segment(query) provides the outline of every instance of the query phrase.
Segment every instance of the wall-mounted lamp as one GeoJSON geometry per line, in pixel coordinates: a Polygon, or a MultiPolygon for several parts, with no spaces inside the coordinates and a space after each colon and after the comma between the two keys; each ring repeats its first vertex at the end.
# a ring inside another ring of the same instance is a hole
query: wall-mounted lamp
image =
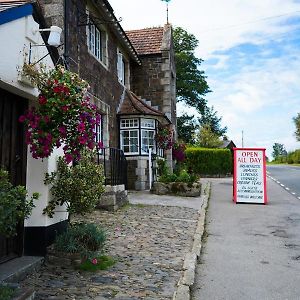
{"type": "Polygon", "coordinates": [[[48,39],[48,45],[58,47],[60,44],[60,38],[62,31],[62,29],[60,27],[56,26],[51,26],[50,28],[42,29],[37,30],[40,32],[45,31],[50,31],[50,33],[48,39]]]}
{"type": "Polygon", "coordinates": [[[34,35],[37,32],[41,32],[50,31],[50,33],[48,39],[47,44],[44,44],[38,45],[30,43],[29,56],[29,64],[36,64],[50,54],[48,53],[34,63],[31,62],[32,48],[32,47],[39,46],[51,46],[58,47],[61,45],[60,40],[62,30],[60,27],[56,26],[51,26],[50,28],[34,30],[33,31],[34,35]]]}

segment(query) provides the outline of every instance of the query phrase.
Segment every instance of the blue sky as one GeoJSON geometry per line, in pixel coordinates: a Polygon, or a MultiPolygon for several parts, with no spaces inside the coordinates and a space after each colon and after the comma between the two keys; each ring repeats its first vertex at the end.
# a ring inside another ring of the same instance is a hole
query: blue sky
{"type": "MultiPolygon", "coordinates": [[[[213,92],[207,95],[208,104],[214,107],[222,118],[222,123],[228,127],[227,134],[238,146],[242,146],[242,130],[244,134],[244,147],[267,147],[267,155],[271,156],[272,146],[275,142],[283,143],[288,151],[300,148],[300,143],[296,141],[294,134],[295,128],[292,119],[300,110],[300,0],[212,0],[208,1],[190,0],[186,1],[178,0],[171,0],[169,4],[169,19],[172,25],[181,27],[194,34],[199,41],[199,45],[196,51],[196,56],[204,59],[202,67],[206,74],[209,85],[213,92]]],[[[166,4],[160,0],[109,0],[117,16],[123,19],[121,24],[125,30],[157,26],[163,25],[166,21],[166,4]]],[[[179,111],[194,112],[179,105],[179,111]]]]}

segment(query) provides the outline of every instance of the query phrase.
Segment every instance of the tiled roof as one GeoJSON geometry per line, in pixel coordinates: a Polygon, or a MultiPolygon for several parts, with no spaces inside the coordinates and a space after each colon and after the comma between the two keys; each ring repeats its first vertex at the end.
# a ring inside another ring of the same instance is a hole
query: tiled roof
{"type": "Polygon", "coordinates": [[[161,53],[161,49],[164,30],[164,28],[162,27],[155,27],[153,28],[149,28],[137,30],[126,31],[126,34],[139,55],[150,54],[154,54],[161,53]]]}
{"type": "Polygon", "coordinates": [[[134,115],[139,114],[148,115],[159,116],[164,117],[165,115],[161,112],[155,109],[149,105],[147,104],[132,92],[128,90],[126,90],[124,99],[119,110],[118,114],[123,115],[134,115]]]}
{"type": "Polygon", "coordinates": [[[35,1],[25,0],[0,0],[0,12],[11,8],[23,5],[27,3],[31,3],[35,1]]]}

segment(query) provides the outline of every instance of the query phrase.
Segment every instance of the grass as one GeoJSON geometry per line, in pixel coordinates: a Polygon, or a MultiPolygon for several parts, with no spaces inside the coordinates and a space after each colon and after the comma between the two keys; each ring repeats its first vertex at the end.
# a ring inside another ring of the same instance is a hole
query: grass
{"type": "Polygon", "coordinates": [[[12,299],[13,296],[15,291],[14,290],[13,288],[8,286],[4,286],[0,285],[0,299],[3,300],[8,300],[12,299]]]}
{"type": "Polygon", "coordinates": [[[95,263],[94,265],[91,260],[87,260],[81,264],[78,268],[81,270],[86,271],[95,272],[99,270],[106,270],[112,266],[116,263],[116,260],[113,258],[112,257],[103,255],[103,256],[96,257],[97,261],[96,265],[95,263]]]}

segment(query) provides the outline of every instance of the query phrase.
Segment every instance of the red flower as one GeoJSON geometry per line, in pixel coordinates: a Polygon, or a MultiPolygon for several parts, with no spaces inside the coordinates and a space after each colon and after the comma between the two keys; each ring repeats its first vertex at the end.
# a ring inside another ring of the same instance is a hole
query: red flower
{"type": "Polygon", "coordinates": [[[39,104],[42,105],[46,104],[47,102],[47,100],[45,96],[41,95],[39,97],[39,104]]]}

